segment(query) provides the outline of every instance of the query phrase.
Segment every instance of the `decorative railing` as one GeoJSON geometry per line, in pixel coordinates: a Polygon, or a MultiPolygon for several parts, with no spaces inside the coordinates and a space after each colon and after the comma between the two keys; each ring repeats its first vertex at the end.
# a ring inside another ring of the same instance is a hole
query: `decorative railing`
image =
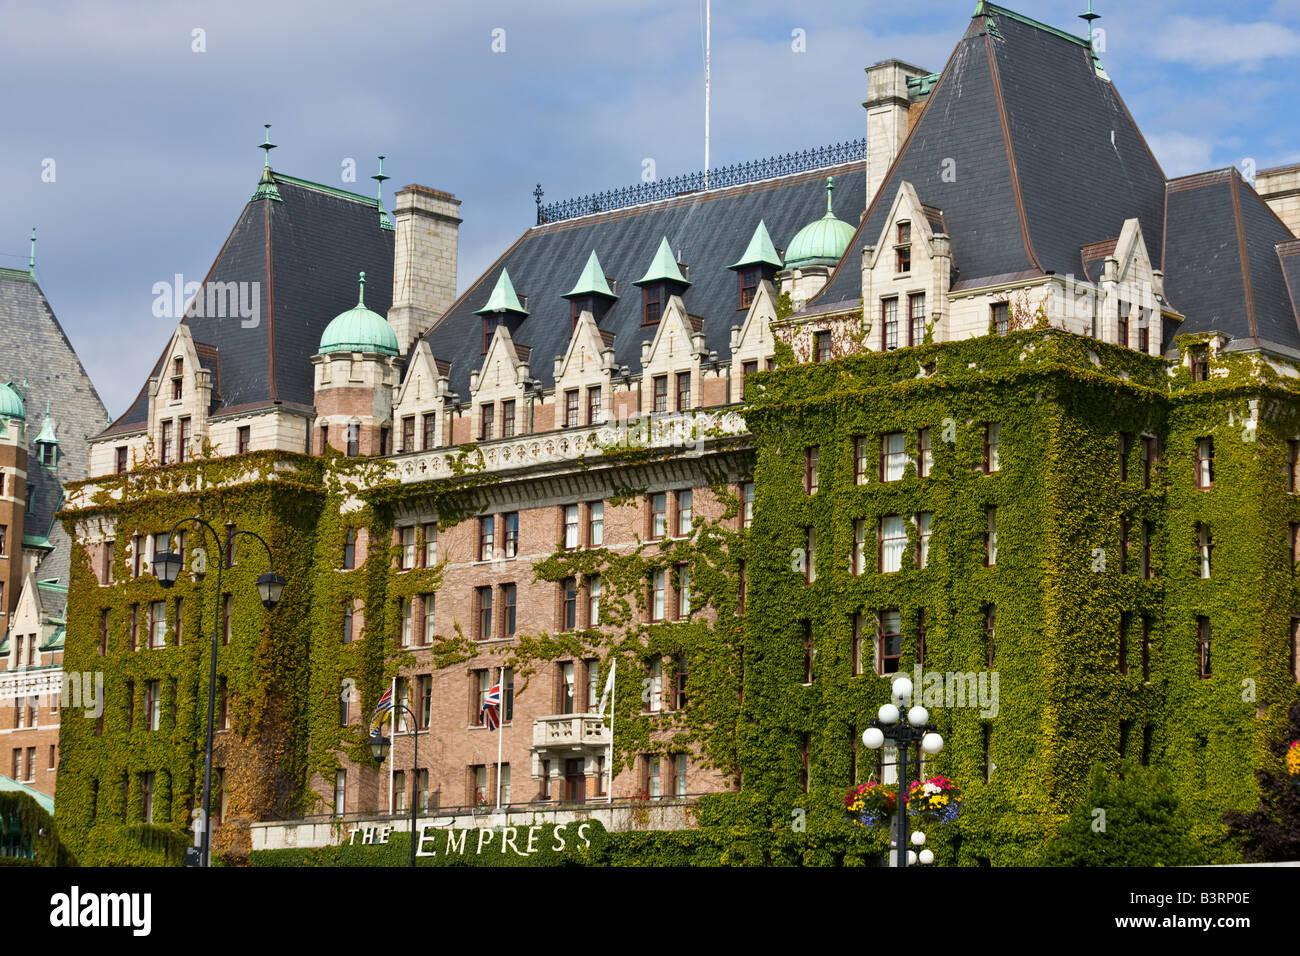
{"type": "Polygon", "coordinates": [[[608,729],[604,718],[594,714],[569,714],[539,717],[534,721],[533,734],[533,748],[538,749],[557,747],[564,749],[582,746],[607,746],[609,742],[608,729]]]}
{"type": "Polygon", "coordinates": [[[537,205],[537,225],[543,224],[674,197],[686,193],[746,184],[763,180],[863,160],[866,154],[866,139],[860,139],[712,169],[707,172],[698,171],[546,204],[541,203],[542,190],[539,184],[534,194],[537,205]]]}

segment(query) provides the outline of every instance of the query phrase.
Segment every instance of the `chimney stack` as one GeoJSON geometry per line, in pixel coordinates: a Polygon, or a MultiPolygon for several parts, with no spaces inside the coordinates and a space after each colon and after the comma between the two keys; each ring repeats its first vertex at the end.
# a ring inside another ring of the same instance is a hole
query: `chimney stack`
{"type": "Polygon", "coordinates": [[[867,112],[867,129],[866,204],[868,208],[881,185],[909,130],[909,112],[912,100],[909,92],[908,79],[930,75],[928,71],[895,59],[889,59],[866,68],[868,89],[867,101],[863,104],[867,112]]]}
{"type": "Polygon", "coordinates": [[[402,356],[408,355],[414,341],[450,308],[456,296],[459,208],[460,202],[452,194],[417,185],[409,185],[395,194],[395,236],[393,301],[387,317],[397,336],[402,356]]]}

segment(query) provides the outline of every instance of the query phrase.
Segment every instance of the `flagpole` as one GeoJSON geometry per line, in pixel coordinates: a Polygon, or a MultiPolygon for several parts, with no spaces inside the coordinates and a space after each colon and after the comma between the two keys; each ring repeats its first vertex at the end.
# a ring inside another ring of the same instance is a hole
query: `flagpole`
{"type": "MultiPolygon", "coordinates": [[[[390,748],[389,757],[389,814],[395,813],[395,805],[394,782],[395,748],[390,748]]],[[[395,691],[396,677],[394,676],[390,685],[393,700],[395,701],[395,691]]],[[[392,725],[395,737],[395,719],[392,719],[392,725]]],[[[394,716],[390,710],[390,719],[394,716]]],[[[414,833],[411,838],[414,839],[414,833]]]]}
{"type": "Polygon", "coordinates": [[[611,662],[610,723],[610,739],[607,763],[608,780],[607,785],[607,802],[612,806],[613,798],[613,756],[614,724],[616,689],[616,662],[611,662]]]}
{"type": "Polygon", "coordinates": [[[496,808],[499,812],[502,808],[501,800],[502,790],[501,768],[502,764],[502,746],[504,723],[504,686],[503,675],[499,674],[500,704],[498,714],[498,753],[496,774],[497,780],[496,808]]]}

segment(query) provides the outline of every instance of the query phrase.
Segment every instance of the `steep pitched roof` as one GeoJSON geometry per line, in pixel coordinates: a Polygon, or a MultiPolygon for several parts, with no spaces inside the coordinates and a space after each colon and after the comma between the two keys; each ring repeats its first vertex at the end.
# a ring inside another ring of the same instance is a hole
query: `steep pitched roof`
{"type": "Polygon", "coordinates": [[[0,358],[0,381],[13,381],[22,392],[28,412],[29,461],[26,480],[33,484],[33,507],[25,522],[26,537],[47,538],[54,549],[40,561],[37,576],[67,581],[70,543],[61,525],[53,519],[64,498],[62,484],[88,476],[88,438],[102,429],[107,419],[107,411],[37,281],[25,271],[0,270],[0,337],[6,345],[0,358]],[[35,420],[47,403],[59,446],[57,466],[52,469],[40,465],[35,446],[35,420]]]}
{"type": "Polygon", "coordinates": [[[1285,254],[1286,244],[1294,239],[1287,228],[1234,168],[1177,178],[1169,183],[1166,229],[1167,256],[1166,295],[1171,304],[1187,316],[1180,332],[1219,330],[1238,338],[1248,338],[1300,349],[1300,328],[1292,295],[1300,290],[1294,282],[1288,291],[1288,271],[1294,269],[1285,254]]]}
{"type": "Polygon", "coordinates": [[[469,371],[482,365],[482,317],[473,314],[485,304],[502,270],[507,267],[517,289],[528,295],[529,316],[512,333],[516,342],[528,342],[537,357],[529,371],[546,386],[554,385],[552,357],[565,354],[572,332],[571,306],[563,297],[593,248],[598,250],[605,274],[618,280],[619,298],[601,320],[602,332],[615,333],[616,362],[636,372],[641,369],[641,341],[653,339],[655,329],[641,326],[642,300],[633,282],[643,276],[664,237],[690,268],[691,287],[682,296],[689,312],[703,317],[707,346],[724,358],[730,356],[730,327],[742,323],[736,275],[727,268],[744,252],[759,222],[765,221],[774,242],[786,245],[800,228],[824,215],[826,175],[836,176],[838,207],[852,220],[864,206],[865,177],[862,161],[744,184],[531,227],[463,294],[425,336],[435,354],[452,360],[451,388],[467,399],[469,371]]]}
{"type": "MultiPolygon", "coordinates": [[[[273,172],[280,201],[259,197],[248,201],[204,281],[208,283],[257,283],[257,326],[246,327],[243,318],[188,314],[182,321],[190,326],[195,340],[208,348],[199,353],[204,365],[219,371],[219,401],[214,402],[214,413],[263,407],[277,402],[311,407],[313,400],[313,369],[309,358],[316,352],[324,326],[356,300],[356,274],[365,270],[369,307],[384,315],[392,303],[394,232],[381,228],[377,200],[273,172]]],[[[103,434],[137,430],[146,424],[148,401],[144,386],[129,409],[103,434]]],[[[161,355],[151,374],[158,375],[165,357],[161,355]]]]}
{"type": "Polygon", "coordinates": [[[872,203],[869,213],[827,288],[811,304],[857,299],[861,292],[855,254],[864,244],[875,243],[902,181],[912,183],[923,203],[940,211],[950,233],[958,284],[977,285],[1002,276],[1079,273],[1081,246],[1118,236],[1126,218],[1139,218],[1154,261],[1160,261],[1165,177],[1112,84],[1094,68],[1093,54],[1084,41],[989,3],[981,3],[872,203]]]}

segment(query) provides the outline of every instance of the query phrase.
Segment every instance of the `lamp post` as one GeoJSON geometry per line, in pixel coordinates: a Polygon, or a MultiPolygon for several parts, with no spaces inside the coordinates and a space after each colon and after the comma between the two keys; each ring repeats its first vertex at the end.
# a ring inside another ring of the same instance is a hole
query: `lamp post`
{"type": "MultiPolygon", "coordinates": [[[[392,711],[402,711],[411,717],[414,745],[413,764],[412,773],[410,849],[410,867],[416,867],[416,853],[417,839],[416,835],[418,803],[417,796],[419,766],[418,757],[418,747],[419,725],[414,713],[404,703],[394,703],[392,711]]],[[[382,765],[388,754],[392,741],[383,735],[377,726],[368,741],[371,754],[378,764],[382,765]]]]}
{"type": "MultiPolygon", "coordinates": [[[[196,516],[179,520],[168,534],[168,550],[157,554],[153,560],[155,577],[164,588],[171,589],[184,566],[184,556],[169,550],[176,531],[185,523],[193,523],[210,532],[217,544],[217,579],[213,631],[210,653],[207,718],[202,809],[202,831],[199,866],[208,867],[211,838],[211,781],[214,739],[214,714],[216,683],[216,664],[221,625],[222,571],[228,567],[220,536],[208,521],[196,516]]],[[[278,605],[286,580],[274,572],[271,550],[265,540],[254,532],[242,530],[233,530],[227,540],[231,542],[240,535],[252,537],[261,543],[268,555],[268,572],[257,578],[257,587],[264,607],[269,610],[278,605]]]]}
{"type": "MultiPolygon", "coordinates": [[[[912,744],[919,742],[922,752],[932,755],[940,753],[943,746],[942,737],[928,724],[929,713],[920,703],[910,707],[913,688],[911,680],[905,676],[899,676],[893,683],[891,689],[892,702],[881,706],[876,717],[862,735],[863,744],[873,750],[881,748],[888,738],[898,752],[898,781],[896,847],[896,867],[904,867],[910,864],[910,857],[916,852],[907,849],[907,828],[908,752],[912,744]],[[906,708],[906,721],[901,720],[903,708],[906,708]]],[[[933,852],[923,848],[916,859],[922,863],[933,862],[933,852]]],[[[912,835],[912,842],[919,847],[923,846],[926,837],[919,831],[912,835]]]]}

